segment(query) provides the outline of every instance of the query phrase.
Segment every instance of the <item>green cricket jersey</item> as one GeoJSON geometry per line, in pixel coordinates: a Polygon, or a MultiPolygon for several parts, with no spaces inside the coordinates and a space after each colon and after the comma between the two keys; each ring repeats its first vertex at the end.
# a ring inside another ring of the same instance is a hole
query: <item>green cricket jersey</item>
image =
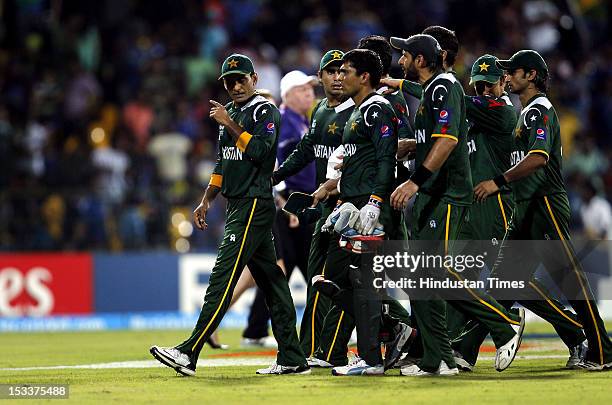
{"type": "MultiPolygon", "coordinates": [[[[213,179],[217,179],[223,195],[227,198],[272,198],[271,183],[271,177],[275,164],[280,118],[280,113],[277,108],[262,96],[256,94],[243,105],[237,105],[232,102],[225,106],[231,118],[245,130],[238,140],[234,141],[224,126],[219,125],[219,138],[218,155],[215,167],[213,171],[213,179]]],[[[211,180],[211,185],[217,182],[211,180]]]]}
{"type": "Polygon", "coordinates": [[[313,111],[311,121],[310,129],[293,151],[278,169],[275,176],[281,181],[297,173],[315,159],[316,177],[317,184],[325,183],[326,179],[327,163],[334,150],[341,145],[343,129],[354,108],[354,102],[350,98],[336,107],[329,107],[327,98],[319,102],[313,111]]]}
{"type": "MultiPolygon", "coordinates": [[[[507,171],[510,167],[510,157],[513,146],[513,133],[517,118],[517,114],[508,96],[504,94],[498,98],[490,96],[466,96],[466,113],[470,128],[468,134],[468,146],[472,179],[475,186],[482,181],[491,179],[507,171]]],[[[502,191],[511,191],[510,187],[504,186],[502,191]]]]}
{"type": "Polygon", "coordinates": [[[396,119],[398,131],[398,139],[414,139],[414,133],[409,122],[409,111],[405,100],[402,94],[399,90],[388,94],[383,93],[388,90],[388,87],[384,86],[377,90],[377,93],[381,95],[388,100],[391,105],[397,118],[396,119]]]}
{"type": "Polygon", "coordinates": [[[361,196],[374,195],[384,200],[388,201],[393,183],[395,168],[398,137],[397,132],[397,119],[390,102],[383,97],[375,93],[371,93],[363,101],[359,107],[354,109],[344,128],[342,142],[344,149],[343,167],[340,183],[340,199],[352,198],[361,196]]]}
{"type": "Polygon", "coordinates": [[[562,150],[559,121],[556,112],[548,98],[543,94],[536,94],[521,111],[514,133],[514,140],[515,146],[511,156],[511,165],[513,166],[520,162],[527,154],[538,153],[544,155],[548,164],[530,175],[511,184],[514,191],[516,201],[520,201],[555,194],[566,193],[566,191],[561,172],[562,168],[562,150]]]}
{"type": "Polygon", "coordinates": [[[417,145],[416,154],[416,167],[422,165],[434,144],[438,138],[447,138],[455,140],[457,144],[441,168],[430,177],[418,191],[439,198],[444,202],[456,205],[471,205],[473,197],[472,192],[472,179],[470,169],[467,142],[468,125],[466,119],[466,110],[463,90],[461,85],[452,73],[441,73],[434,76],[423,85],[423,92],[418,110],[415,117],[415,133],[417,145]]]}

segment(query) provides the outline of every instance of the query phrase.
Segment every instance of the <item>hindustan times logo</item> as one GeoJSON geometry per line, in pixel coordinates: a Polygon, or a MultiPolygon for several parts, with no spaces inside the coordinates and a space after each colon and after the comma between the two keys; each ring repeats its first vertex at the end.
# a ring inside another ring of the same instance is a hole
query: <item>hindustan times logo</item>
{"type": "Polygon", "coordinates": [[[413,273],[420,269],[433,269],[448,268],[460,273],[468,269],[476,269],[479,271],[485,267],[485,262],[486,252],[479,255],[444,255],[426,254],[422,252],[416,255],[405,252],[397,252],[392,255],[375,255],[373,258],[373,271],[379,273],[389,269],[405,270],[413,273]]]}

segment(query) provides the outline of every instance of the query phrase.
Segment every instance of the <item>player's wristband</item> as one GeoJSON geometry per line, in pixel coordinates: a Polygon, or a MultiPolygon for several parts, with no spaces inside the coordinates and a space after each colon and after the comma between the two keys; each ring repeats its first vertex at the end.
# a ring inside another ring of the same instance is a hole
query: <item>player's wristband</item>
{"type": "Polygon", "coordinates": [[[431,177],[433,173],[428,169],[422,165],[420,165],[411,176],[410,179],[412,182],[416,184],[419,188],[431,177]]]}
{"type": "Polygon", "coordinates": [[[368,205],[369,204],[375,206],[378,208],[381,208],[382,204],[382,199],[375,195],[371,195],[369,199],[368,205]]]}
{"type": "Polygon", "coordinates": [[[507,184],[508,184],[507,180],[505,179],[504,174],[500,174],[493,179],[494,183],[500,188],[507,184]]]}

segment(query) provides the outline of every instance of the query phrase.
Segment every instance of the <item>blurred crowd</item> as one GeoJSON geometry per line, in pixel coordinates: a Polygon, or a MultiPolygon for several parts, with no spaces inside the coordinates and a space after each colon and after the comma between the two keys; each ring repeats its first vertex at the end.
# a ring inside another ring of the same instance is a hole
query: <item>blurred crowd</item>
{"type": "MultiPolygon", "coordinates": [[[[214,249],[222,232],[224,207],[221,199],[208,214],[209,231],[195,233],[190,223],[191,213],[208,181],[214,164],[217,130],[208,117],[209,98],[225,103],[229,99],[217,79],[222,59],[232,51],[251,55],[260,78],[258,86],[269,90],[278,101],[281,75],[293,69],[315,74],[321,54],[330,48],[351,49],[368,33],[406,37],[436,23],[457,31],[461,47],[455,70],[466,86],[471,63],[485,51],[505,58],[523,47],[539,50],[546,59],[552,74],[550,95],[561,118],[566,173],[577,232],[585,230],[606,238],[608,229],[587,229],[612,223],[608,199],[612,194],[612,49],[610,38],[610,4],[604,0],[428,0],[371,1],[367,0],[322,1],[250,0],[138,0],[83,2],[54,0],[0,0],[0,245],[2,250],[75,250],[118,251],[162,249],[182,252],[214,249]],[[593,206],[596,213],[583,214],[593,206]]],[[[399,78],[398,67],[392,73],[399,78]]]]}

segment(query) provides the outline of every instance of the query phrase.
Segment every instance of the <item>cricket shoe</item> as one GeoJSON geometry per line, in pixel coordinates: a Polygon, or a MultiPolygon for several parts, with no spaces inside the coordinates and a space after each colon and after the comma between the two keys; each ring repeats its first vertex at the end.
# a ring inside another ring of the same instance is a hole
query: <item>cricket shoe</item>
{"type": "Polygon", "coordinates": [[[168,348],[156,346],[151,346],[150,352],[156,360],[169,367],[172,368],[177,372],[185,376],[194,376],[196,372],[196,366],[186,354],[173,347],[168,348]]]}
{"type": "Polygon", "coordinates": [[[520,346],[525,325],[525,309],[520,307],[519,311],[520,321],[520,325],[511,325],[515,331],[515,335],[504,345],[497,349],[495,359],[495,369],[500,372],[508,368],[513,361],[520,346]]]}
{"type": "Polygon", "coordinates": [[[383,375],[385,370],[383,365],[377,365],[371,366],[367,364],[364,360],[356,356],[352,362],[345,366],[341,366],[332,368],[332,375],[337,376],[348,376],[371,375],[383,375]]]}
{"type": "Polygon", "coordinates": [[[419,363],[420,359],[408,355],[408,353],[404,353],[396,363],[393,368],[400,368],[407,366],[415,365],[419,363]]]}
{"type": "Polygon", "coordinates": [[[312,357],[307,358],[307,363],[309,367],[314,368],[330,368],[334,366],[330,363],[324,360],[312,356],[312,357]]]}
{"type": "Polygon", "coordinates": [[[403,353],[407,352],[417,336],[417,330],[400,321],[394,328],[395,334],[395,339],[385,345],[385,353],[384,366],[385,370],[392,368],[398,361],[403,353]]]}
{"type": "Polygon", "coordinates": [[[255,374],[264,375],[280,375],[295,374],[302,375],[311,374],[311,369],[308,365],[294,366],[286,366],[280,365],[275,362],[267,368],[258,369],[255,374]]]}
{"type": "Polygon", "coordinates": [[[465,371],[469,372],[473,371],[473,369],[474,365],[470,364],[467,360],[464,359],[462,354],[454,349],[453,354],[453,356],[459,370],[461,371],[465,371]]]}
{"type": "Polygon", "coordinates": [[[441,361],[438,369],[434,372],[430,372],[423,370],[416,364],[404,366],[400,370],[400,375],[405,376],[413,376],[417,377],[430,376],[454,376],[459,374],[458,367],[450,368],[445,361],[441,361]]]}
{"type": "Polygon", "coordinates": [[[270,336],[259,338],[242,338],[240,346],[243,348],[250,348],[254,347],[265,348],[273,348],[271,349],[277,348],[278,344],[274,337],[270,336]]]}
{"type": "Polygon", "coordinates": [[[579,364],[586,361],[586,358],[588,350],[588,341],[585,339],[583,342],[569,349],[570,355],[565,367],[569,369],[580,369],[579,364]]]}
{"type": "Polygon", "coordinates": [[[602,364],[596,362],[585,360],[577,364],[577,368],[584,369],[588,371],[599,371],[612,370],[612,362],[610,362],[602,364]]]}

